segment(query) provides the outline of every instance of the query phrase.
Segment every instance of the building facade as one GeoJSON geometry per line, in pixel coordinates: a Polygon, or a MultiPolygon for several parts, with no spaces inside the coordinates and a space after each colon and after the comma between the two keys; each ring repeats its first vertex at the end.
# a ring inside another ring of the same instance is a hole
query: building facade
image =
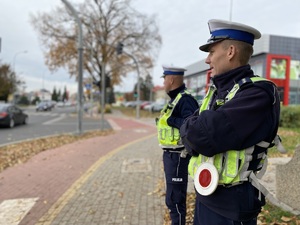
{"type": "MultiPolygon", "coordinates": [[[[254,46],[254,52],[252,57],[250,63],[255,74],[273,81],[277,85],[280,92],[281,101],[282,101],[284,105],[300,105],[300,38],[271,35],[263,35],[260,39],[256,40],[254,46]]],[[[209,83],[209,74],[208,67],[204,59],[186,67],[187,71],[185,77],[185,82],[188,88],[192,91],[194,95],[201,99],[207,90],[207,86],[209,83]]]]}

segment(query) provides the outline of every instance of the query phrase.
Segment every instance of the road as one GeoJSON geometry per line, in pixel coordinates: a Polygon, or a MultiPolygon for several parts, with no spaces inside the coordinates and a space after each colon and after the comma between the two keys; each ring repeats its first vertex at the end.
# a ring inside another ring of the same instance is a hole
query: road
{"type": "MultiPolygon", "coordinates": [[[[36,112],[34,108],[30,107],[24,111],[29,115],[29,120],[27,125],[20,125],[13,128],[0,128],[0,146],[15,142],[26,140],[33,139],[45,136],[53,135],[57,135],[65,133],[78,133],[78,118],[75,107],[55,108],[51,111],[43,112],[36,112]]],[[[101,118],[95,118],[83,116],[82,121],[82,131],[85,132],[85,131],[101,129],[102,123],[101,118]]],[[[105,119],[104,124],[104,129],[110,128],[109,124],[105,119]]]]}

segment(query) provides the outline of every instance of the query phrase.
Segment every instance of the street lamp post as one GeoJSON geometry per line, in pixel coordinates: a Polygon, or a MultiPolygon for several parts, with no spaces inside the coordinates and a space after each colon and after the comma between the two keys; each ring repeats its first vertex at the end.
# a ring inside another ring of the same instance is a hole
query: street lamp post
{"type": "MultiPolygon", "coordinates": [[[[102,57],[101,68],[101,75],[100,73],[101,79],[100,77],[101,85],[101,98],[100,102],[101,112],[101,130],[104,130],[105,128],[105,120],[104,116],[105,112],[106,95],[105,74],[105,69],[106,65],[104,57],[102,57]]],[[[107,45],[106,41],[104,41],[104,45],[107,45]]],[[[101,43],[102,42],[100,38],[99,43],[101,43]]]]}
{"type": "Polygon", "coordinates": [[[78,14],[72,5],[66,0],[62,0],[62,1],[70,11],[75,19],[76,22],[78,26],[79,31],[78,34],[78,99],[77,97],[78,105],[80,106],[77,107],[78,115],[78,133],[81,134],[82,134],[82,125],[83,109],[82,105],[83,91],[83,65],[83,34],[81,21],[78,15],[78,14]]]}
{"type": "MultiPolygon", "coordinates": [[[[104,45],[108,45],[108,46],[116,48],[117,53],[118,55],[123,53],[132,58],[136,66],[138,78],[137,79],[137,97],[136,114],[136,118],[139,119],[140,117],[140,73],[138,63],[135,58],[130,54],[126,52],[123,51],[123,43],[119,42],[117,46],[113,46],[104,41],[104,45]]],[[[106,93],[105,88],[106,90],[105,83],[105,68],[106,66],[105,61],[106,60],[102,59],[101,68],[101,90],[102,88],[101,95],[101,120],[102,122],[101,129],[104,129],[104,122],[105,104],[105,95],[106,93]]],[[[103,41],[99,40],[101,44],[101,42],[103,41]]]]}
{"type": "Polygon", "coordinates": [[[12,68],[15,73],[14,69],[15,71],[15,65],[16,57],[20,54],[24,53],[25,54],[29,51],[25,50],[23,51],[22,51],[15,53],[14,57],[13,58],[13,63],[12,68]]]}
{"type": "Polygon", "coordinates": [[[101,130],[104,130],[104,121],[105,105],[106,88],[105,83],[105,64],[104,60],[102,60],[101,67],[101,130]]]}
{"type": "Polygon", "coordinates": [[[123,52],[127,55],[132,58],[136,65],[137,73],[137,97],[136,112],[136,118],[139,119],[140,117],[140,75],[139,66],[135,58],[136,57],[134,57],[131,55],[125,52],[123,52]]]}
{"type": "MultiPolygon", "coordinates": [[[[15,75],[16,73],[15,68],[15,64],[17,56],[20,54],[24,53],[24,54],[28,52],[27,50],[23,50],[25,51],[21,51],[14,54],[12,65],[12,71],[15,75]]],[[[13,95],[13,101],[15,104],[16,98],[15,100],[15,96],[12,92],[13,95]]],[[[11,90],[12,91],[13,93],[13,90],[11,90]]]]}
{"type": "Polygon", "coordinates": [[[119,42],[116,48],[117,52],[117,54],[121,54],[123,53],[133,59],[134,62],[136,66],[137,72],[137,96],[136,113],[136,118],[139,119],[140,117],[140,75],[139,66],[137,61],[134,56],[128,53],[123,50],[123,43],[119,42]]]}

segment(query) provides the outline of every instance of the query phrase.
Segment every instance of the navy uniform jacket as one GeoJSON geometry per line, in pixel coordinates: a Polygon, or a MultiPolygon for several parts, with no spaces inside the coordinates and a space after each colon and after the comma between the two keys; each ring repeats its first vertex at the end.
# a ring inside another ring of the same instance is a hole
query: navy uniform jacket
{"type": "MultiPolygon", "coordinates": [[[[179,129],[186,118],[190,116],[198,109],[199,109],[199,106],[196,100],[191,96],[187,94],[184,94],[180,100],[179,100],[174,109],[171,116],[168,118],[167,122],[169,126],[179,129]]],[[[173,102],[178,94],[186,89],[185,84],[183,84],[183,85],[167,93],[169,95],[170,99],[170,103],[173,102]]]]}
{"type": "MultiPolygon", "coordinates": [[[[209,110],[203,111],[199,116],[199,111],[185,121],[180,130],[181,137],[186,148],[193,155],[201,154],[210,157],[229,150],[242,150],[263,141],[271,142],[274,138],[277,132],[279,121],[280,107],[280,103],[277,91],[274,85],[268,82],[260,82],[243,85],[233,98],[222,106],[217,107],[215,103],[216,99],[224,99],[227,94],[237,82],[246,77],[254,77],[253,72],[248,64],[223,74],[214,76],[212,80],[217,89],[209,110]]],[[[197,195],[202,203],[212,210],[228,218],[241,221],[250,219],[257,216],[265,202],[258,199],[258,192],[249,182],[248,182],[228,188],[219,185],[217,189],[212,195],[206,196],[197,195]]]]}

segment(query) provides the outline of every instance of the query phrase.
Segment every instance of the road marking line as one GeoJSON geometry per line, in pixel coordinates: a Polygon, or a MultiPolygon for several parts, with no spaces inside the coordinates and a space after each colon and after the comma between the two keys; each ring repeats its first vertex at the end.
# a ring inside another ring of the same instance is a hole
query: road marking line
{"type": "Polygon", "coordinates": [[[61,116],[52,120],[48,121],[42,124],[45,125],[51,124],[55,122],[56,122],[65,118],[66,116],[67,115],[63,114],[61,116]]]}
{"type": "Polygon", "coordinates": [[[144,129],[134,129],[135,132],[140,133],[147,133],[148,131],[144,129]]]}
{"type": "Polygon", "coordinates": [[[114,130],[121,130],[122,129],[119,125],[118,126],[116,122],[111,119],[107,119],[107,120],[113,129],[114,130]]]}
{"type": "Polygon", "coordinates": [[[91,166],[78,180],[74,182],[70,188],[55,202],[52,206],[39,220],[35,225],[50,225],[52,222],[57,216],[68,202],[84,184],[93,174],[104,162],[110,158],[123,149],[133,144],[147,139],[152,137],[156,135],[157,134],[152,134],[145,137],[132,141],[121,146],[111,151],[102,157],[91,166]]]}
{"type": "Polygon", "coordinates": [[[39,198],[26,198],[22,199],[15,199],[7,200],[3,201],[0,205],[0,225],[18,225],[34,205],[38,199],[39,198]]]}

